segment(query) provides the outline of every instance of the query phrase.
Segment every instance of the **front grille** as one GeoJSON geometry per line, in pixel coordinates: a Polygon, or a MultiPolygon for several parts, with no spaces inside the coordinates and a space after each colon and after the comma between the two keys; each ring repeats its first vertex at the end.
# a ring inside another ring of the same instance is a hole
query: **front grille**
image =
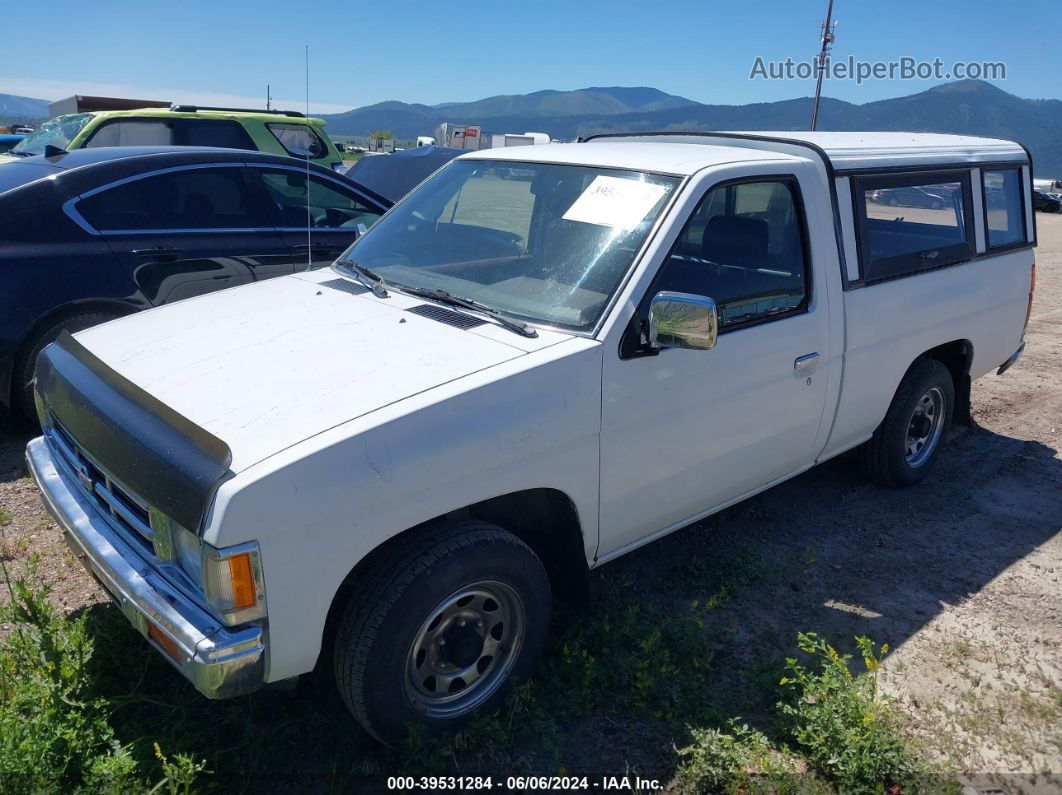
{"type": "Polygon", "coordinates": [[[153,554],[153,537],[146,503],[136,496],[96,463],[59,423],[52,416],[51,427],[45,432],[62,460],[77,478],[78,483],[84,494],[92,498],[104,513],[110,515],[113,525],[122,530],[127,538],[153,554]]]}
{"type": "Polygon", "coordinates": [[[45,435],[60,465],[68,469],[75,479],[82,494],[90,498],[105,516],[110,518],[110,526],[121,539],[143,556],[153,569],[186,597],[198,605],[203,603],[202,587],[188,575],[176,561],[160,560],[155,553],[153,532],[151,528],[147,503],[115,478],[91,456],[55,418],[49,413],[50,426],[45,429],[45,435]]]}

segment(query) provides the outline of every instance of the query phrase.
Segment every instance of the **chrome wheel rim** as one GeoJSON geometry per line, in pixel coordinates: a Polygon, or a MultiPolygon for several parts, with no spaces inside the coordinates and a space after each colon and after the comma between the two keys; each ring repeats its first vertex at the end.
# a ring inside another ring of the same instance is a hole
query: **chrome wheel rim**
{"type": "Polygon", "coordinates": [[[488,699],[505,681],[519,655],[525,632],[525,610],[521,599],[511,587],[499,581],[480,581],[464,587],[444,599],[428,614],[415,635],[407,656],[405,676],[406,693],[415,709],[430,717],[451,718],[471,711],[488,699]]]}
{"type": "Polygon", "coordinates": [[[921,466],[929,459],[936,447],[942,434],[946,409],[945,398],[942,389],[933,386],[923,394],[917,403],[909,421],[905,444],[905,457],[907,464],[913,468],[921,466]]]}

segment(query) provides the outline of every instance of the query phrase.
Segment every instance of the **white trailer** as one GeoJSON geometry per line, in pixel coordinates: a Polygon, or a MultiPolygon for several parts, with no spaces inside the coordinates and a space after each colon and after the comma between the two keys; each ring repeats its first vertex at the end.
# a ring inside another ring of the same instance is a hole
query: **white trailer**
{"type": "Polygon", "coordinates": [[[435,140],[442,146],[453,148],[469,150],[476,150],[483,148],[482,143],[483,138],[481,125],[469,125],[442,123],[436,129],[435,140]]]}

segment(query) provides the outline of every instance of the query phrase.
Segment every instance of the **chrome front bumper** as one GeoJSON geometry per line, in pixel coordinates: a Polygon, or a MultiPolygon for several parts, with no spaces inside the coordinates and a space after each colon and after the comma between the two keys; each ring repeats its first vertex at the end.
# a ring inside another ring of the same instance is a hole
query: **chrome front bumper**
{"type": "Polygon", "coordinates": [[[78,487],[76,475],[54,454],[43,436],[28,443],[26,455],[29,469],[41,492],[43,503],[62,528],[67,544],[86,567],[100,582],[135,628],[207,698],[224,698],[244,694],[261,688],[264,683],[264,650],[262,628],[255,626],[231,629],[223,626],[205,610],[172,585],[137,551],[120,537],[109,521],[78,487]],[[171,643],[162,645],[152,636],[152,628],[171,643]]]}

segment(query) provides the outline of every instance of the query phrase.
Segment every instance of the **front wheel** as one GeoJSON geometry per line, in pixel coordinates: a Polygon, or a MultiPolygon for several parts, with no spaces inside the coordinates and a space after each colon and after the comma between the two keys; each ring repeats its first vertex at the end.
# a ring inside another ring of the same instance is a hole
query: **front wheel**
{"type": "Polygon", "coordinates": [[[943,364],[933,359],[920,359],[914,363],[902,380],[884,419],[868,442],[860,450],[864,470],[870,478],[884,485],[895,486],[911,486],[927,476],[938,458],[951,420],[955,402],[952,375],[943,364]]]}
{"type": "Polygon", "coordinates": [[[530,675],[547,638],[551,605],[550,584],[543,565],[533,551],[514,535],[490,523],[468,521],[450,523],[424,536],[412,537],[369,573],[347,602],[336,633],[334,664],[336,682],[349,709],[368,732],[386,744],[398,743],[415,723],[432,732],[457,729],[475,712],[488,710],[500,702],[513,679],[530,675]]]}
{"type": "Polygon", "coordinates": [[[35,425],[38,421],[33,394],[36,359],[41,351],[64,331],[72,334],[117,318],[115,314],[96,311],[87,311],[64,315],[38,330],[34,336],[24,344],[25,350],[18,359],[15,368],[15,391],[13,396],[17,409],[24,419],[35,425]]]}

